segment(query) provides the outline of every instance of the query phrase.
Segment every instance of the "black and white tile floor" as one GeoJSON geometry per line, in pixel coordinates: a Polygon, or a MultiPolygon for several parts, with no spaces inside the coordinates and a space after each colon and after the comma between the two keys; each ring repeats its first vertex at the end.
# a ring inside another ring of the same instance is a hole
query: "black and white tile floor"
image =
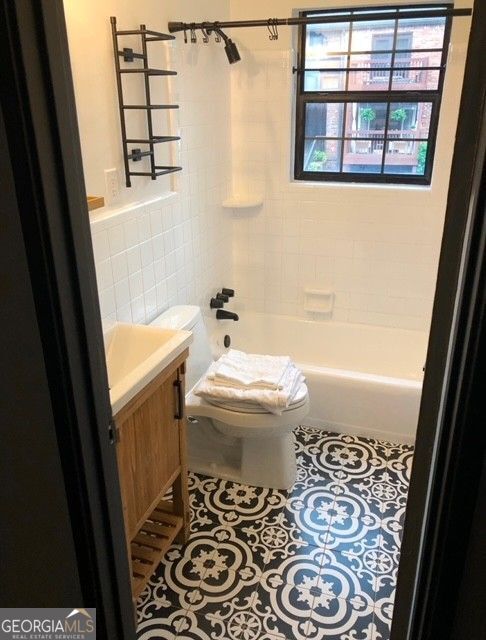
{"type": "Polygon", "coordinates": [[[299,477],[289,492],[251,487],[194,474],[190,478],[192,517],[190,541],[183,546],[172,546],[138,602],[138,639],[223,640],[388,640],[398,565],[402,530],[413,451],[412,447],[352,436],[335,434],[305,427],[295,429],[299,477]]]}

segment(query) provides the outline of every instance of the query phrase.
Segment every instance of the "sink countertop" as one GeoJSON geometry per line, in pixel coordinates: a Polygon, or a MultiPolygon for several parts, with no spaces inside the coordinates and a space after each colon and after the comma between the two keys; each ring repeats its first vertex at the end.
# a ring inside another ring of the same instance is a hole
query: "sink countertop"
{"type": "Polygon", "coordinates": [[[105,336],[105,350],[110,390],[110,399],[114,416],[134,397],[176,358],[187,348],[192,341],[192,333],[188,331],[168,329],[157,327],[124,323],[116,323],[105,336]]]}

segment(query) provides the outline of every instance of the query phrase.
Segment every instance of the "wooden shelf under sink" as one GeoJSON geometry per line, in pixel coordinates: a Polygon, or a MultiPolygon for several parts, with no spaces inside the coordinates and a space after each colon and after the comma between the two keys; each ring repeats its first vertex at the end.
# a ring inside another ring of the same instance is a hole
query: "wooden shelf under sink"
{"type": "Polygon", "coordinates": [[[161,501],[155,508],[130,543],[132,575],[132,593],[134,598],[138,598],[166,552],[183,526],[183,518],[172,513],[173,505],[167,501],[161,501]]]}

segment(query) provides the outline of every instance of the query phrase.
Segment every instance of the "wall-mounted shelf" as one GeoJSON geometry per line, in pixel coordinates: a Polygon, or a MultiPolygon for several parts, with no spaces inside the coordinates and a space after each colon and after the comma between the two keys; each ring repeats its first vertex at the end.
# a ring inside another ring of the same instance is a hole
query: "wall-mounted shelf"
{"type": "Polygon", "coordinates": [[[171,109],[178,109],[180,105],[123,105],[123,109],[130,110],[150,110],[171,109]]]}
{"type": "Polygon", "coordinates": [[[164,77],[177,75],[177,71],[151,68],[148,63],[148,52],[147,43],[173,40],[174,36],[146,29],[145,25],[140,25],[140,29],[132,30],[117,30],[116,17],[111,17],[112,34],[117,84],[120,119],[122,139],[126,186],[131,188],[131,176],[144,176],[149,177],[153,180],[160,176],[180,171],[183,167],[173,166],[160,166],[156,165],[154,146],[161,143],[170,143],[180,140],[180,136],[162,135],[154,135],[152,115],[153,111],[179,108],[179,105],[162,104],[156,105],[151,105],[151,91],[150,78],[155,76],[164,77]],[[124,104],[122,77],[140,73],[144,77],[145,93],[145,104],[124,104]],[[147,126],[147,138],[128,138],[125,113],[130,110],[142,110],[146,112],[147,126]],[[139,35],[141,39],[141,52],[134,52],[132,48],[125,47],[120,50],[118,37],[139,35]],[[138,162],[146,157],[150,159],[150,171],[134,171],[131,167],[131,162],[138,162]],[[120,68],[120,58],[127,63],[132,63],[138,60],[142,61],[143,66],[138,68],[120,68]],[[149,149],[134,148],[128,149],[131,144],[147,145],[149,149]]]}
{"type": "MultiPolygon", "coordinates": [[[[155,69],[145,68],[139,69],[120,69],[120,73],[124,74],[128,74],[132,73],[133,74],[142,73],[151,76],[172,76],[177,75],[177,72],[173,71],[155,69]]],[[[141,58],[144,59],[146,58],[141,58]]]]}
{"type": "Polygon", "coordinates": [[[88,211],[90,211],[94,210],[98,208],[104,207],[105,203],[103,197],[99,196],[87,196],[87,199],[88,211]]]}
{"type": "Polygon", "coordinates": [[[223,208],[240,209],[257,207],[263,205],[263,196],[259,195],[244,196],[238,195],[234,195],[224,200],[222,204],[223,208]]]}

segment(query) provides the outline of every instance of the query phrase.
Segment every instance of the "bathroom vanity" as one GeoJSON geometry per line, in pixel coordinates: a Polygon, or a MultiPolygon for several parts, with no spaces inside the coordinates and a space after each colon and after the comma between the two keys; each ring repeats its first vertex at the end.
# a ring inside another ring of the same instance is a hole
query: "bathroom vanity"
{"type": "Polygon", "coordinates": [[[187,539],[189,530],[189,514],[186,454],[186,432],[184,412],[185,384],[185,364],[188,354],[187,346],[193,336],[188,332],[166,331],[133,325],[118,324],[106,350],[114,420],[114,431],[125,524],[126,539],[131,575],[133,600],[138,597],[173,541],[183,542],[187,539]]]}

